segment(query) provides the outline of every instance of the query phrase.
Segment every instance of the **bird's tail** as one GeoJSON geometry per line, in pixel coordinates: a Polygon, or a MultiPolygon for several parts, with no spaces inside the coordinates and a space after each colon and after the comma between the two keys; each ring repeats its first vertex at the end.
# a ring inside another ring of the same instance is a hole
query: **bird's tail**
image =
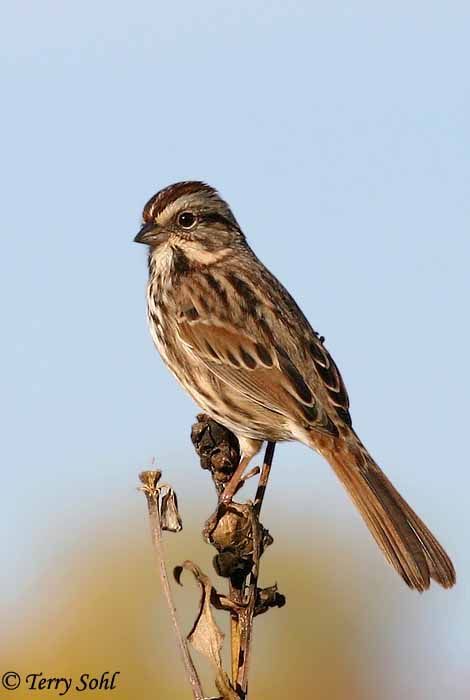
{"type": "Polygon", "coordinates": [[[359,510],[365,522],[390,564],[397,570],[409,587],[421,591],[429,588],[431,578],[445,588],[451,587],[456,580],[454,567],[450,559],[438,541],[394,487],[362,445],[354,435],[354,440],[343,438],[334,440],[334,445],[316,447],[327,459],[359,510]]]}

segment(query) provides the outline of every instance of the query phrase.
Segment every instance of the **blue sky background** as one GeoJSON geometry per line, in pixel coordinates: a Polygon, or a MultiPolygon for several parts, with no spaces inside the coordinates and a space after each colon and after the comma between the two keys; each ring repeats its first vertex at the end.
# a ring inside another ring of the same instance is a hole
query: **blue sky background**
{"type": "MultiPolygon", "coordinates": [[[[456,564],[460,584],[454,591],[412,595],[385,565],[347,499],[322,460],[302,446],[290,445],[279,448],[265,519],[288,550],[290,515],[312,533],[333,531],[344,548],[357,554],[357,566],[345,565],[338,554],[338,577],[357,590],[367,587],[371,607],[380,617],[391,599],[399,612],[363,651],[363,663],[374,652],[399,673],[424,676],[415,698],[467,697],[452,685],[454,678],[468,678],[470,597],[468,420],[470,156],[469,7],[468,3],[276,2],[85,2],[4,2],[0,15],[2,249],[0,268],[2,315],[2,450],[1,558],[5,565],[0,590],[10,630],[27,611],[39,581],[54,580],[57,558],[85,537],[83,528],[122,514],[147,545],[141,500],[135,494],[136,474],[154,455],[197,524],[207,515],[207,478],[198,469],[187,434],[197,409],[169,376],[152,347],[145,320],[146,251],[132,243],[145,201],[160,188],[180,179],[203,179],[219,189],[231,204],[255,251],[293,293],[339,364],[350,393],[353,419],[358,432],[400,490],[442,540],[456,564]],[[418,662],[409,650],[423,649],[418,662]]],[[[392,682],[389,699],[399,697],[392,682]]]]}

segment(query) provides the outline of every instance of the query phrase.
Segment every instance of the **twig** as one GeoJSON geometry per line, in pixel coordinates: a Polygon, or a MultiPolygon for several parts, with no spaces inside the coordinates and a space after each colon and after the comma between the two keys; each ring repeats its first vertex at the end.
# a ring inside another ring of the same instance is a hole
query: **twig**
{"type": "Polygon", "coordinates": [[[146,496],[153,544],[158,564],[161,582],[175,632],[179,649],[181,654],[188,681],[191,687],[194,700],[204,700],[204,695],[200,681],[189,651],[187,643],[181,632],[178,621],[165,563],[162,536],[162,528],[159,504],[159,489],[157,485],[162,473],[158,471],[144,471],[138,476],[143,485],[142,489],[146,496]]]}
{"type": "Polygon", "coordinates": [[[264,498],[268,482],[275,450],[275,442],[268,442],[265,453],[263,465],[259,481],[255,498],[254,507],[256,514],[259,516],[264,498]]]}
{"type": "Polygon", "coordinates": [[[243,693],[243,697],[247,697],[248,689],[248,677],[251,646],[253,635],[253,625],[256,601],[258,576],[261,551],[259,517],[267,486],[271,469],[275,447],[275,442],[268,442],[266,449],[262,468],[251,516],[253,543],[253,564],[249,580],[245,606],[240,609],[239,620],[239,650],[237,674],[237,684],[243,693]]]}
{"type": "Polygon", "coordinates": [[[229,596],[232,601],[237,604],[238,608],[237,612],[231,612],[230,636],[231,638],[231,672],[233,685],[236,686],[238,679],[240,659],[241,638],[240,611],[244,602],[244,597],[243,593],[245,585],[245,579],[235,581],[235,577],[231,577],[229,584],[229,596]]]}

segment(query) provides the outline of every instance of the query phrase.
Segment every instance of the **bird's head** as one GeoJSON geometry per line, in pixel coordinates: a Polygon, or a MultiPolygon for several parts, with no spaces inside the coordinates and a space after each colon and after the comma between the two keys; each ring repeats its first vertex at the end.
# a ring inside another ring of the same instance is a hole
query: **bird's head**
{"type": "Polygon", "coordinates": [[[215,255],[245,240],[237,222],[228,205],[219,195],[216,190],[202,182],[194,181],[186,181],[174,184],[162,190],[152,197],[144,207],[142,227],[134,240],[148,245],[152,251],[167,242],[176,247],[183,249],[187,253],[193,253],[194,258],[215,255]]]}

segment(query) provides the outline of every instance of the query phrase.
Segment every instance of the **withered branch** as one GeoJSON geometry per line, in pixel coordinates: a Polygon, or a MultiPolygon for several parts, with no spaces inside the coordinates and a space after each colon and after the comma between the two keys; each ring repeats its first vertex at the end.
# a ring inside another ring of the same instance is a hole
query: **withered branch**
{"type": "Polygon", "coordinates": [[[177,509],[176,498],[173,491],[167,487],[158,485],[161,475],[160,471],[151,470],[140,472],[139,477],[142,484],[141,490],[145,493],[147,501],[152,538],[158,565],[161,583],[175,632],[178,645],[183,661],[187,678],[192,690],[194,700],[204,700],[204,696],[200,681],[189,651],[186,639],[183,636],[179,624],[166,568],[162,537],[162,520],[170,523],[170,527],[164,528],[176,531],[182,530],[182,526],[177,509]],[[165,491],[162,496],[162,487],[165,491]]]}
{"type": "MultiPolygon", "coordinates": [[[[200,587],[201,595],[198,613],[192,628],[186,638],[181,635],[163,553],[162,530],[177,532],[183,528],[178,511],[176,495],[171,487],[160,483],[161,471],[144,471],[140,477],[147,500],[153,542],[158,564],[161,582],[173,624],[188,680],[195,700],[248,700],[248,675],[252,644],[254,618],[273,607],[282,607],[286,601],[274,585],[261,590],[258,586],[260,559],[265,550],[273,542],[270,532],[258,521],[268,482],[274,451],[274,443],[268,443],[262,468],[252,468],[235,489],[236,482],[232,481],[230,493],[238,494],[246,480],[260,473],[254,502],[238,503],[221,497],[240,463],[240,451],[237,438],[228,430],[202,413],[192,428],[191,439],[200,458],[201,466],[210,472],[216,490],[218,505],[205,524],[202,536],[217,550],[212,562],[216,573],[229,581],[229,595],[219,594],[209,578],[196,563],[188,560],[174,570],[174,579],[181,585],[183,571],[190,571],[200,587]],[[210,661],[215,671],[215,682],[220,697],[210,699],[205,696],[189,650],[188,642],[210,661]],[[229,612],[231,622],[231,677],[223,668],[221,652],[225,638],[213,615],[213,608],[229,612]]],[[[240,465],[236,479],[241,471],[240,465]]]]}

